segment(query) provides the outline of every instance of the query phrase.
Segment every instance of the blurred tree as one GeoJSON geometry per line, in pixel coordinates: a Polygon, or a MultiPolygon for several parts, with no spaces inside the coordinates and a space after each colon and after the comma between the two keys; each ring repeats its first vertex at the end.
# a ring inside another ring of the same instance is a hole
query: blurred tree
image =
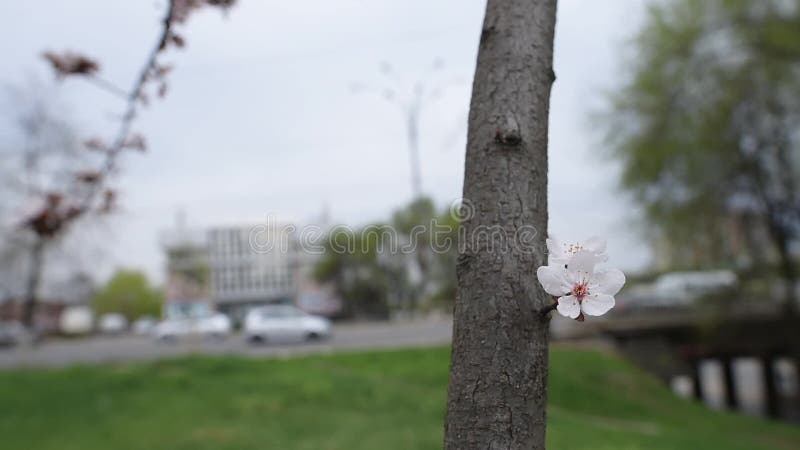
{"type": "Polygon", "coordinates": [[[454,209],[448,208],[436,217],[433,233],[428,235],[432,237],[430,245],[432,252],[432,262],[429,277],[433,288],[430,294],[429,301],[432,307],[451,312],[453,307],[456,296],[456,265],[458,254],[458,237],[460,226],[460,218],[454,209]]]}
{"type": "Polygon", "coordinates": [[[384,245],[390,245],[389,241],[391,232],[386,226],[374,225],[355,231],[345,227],[336,227],[329,233],[325,246],[325,253],[314,269],[314,276],[318,281],[331,283],[343,302],[343,315],[347,317],[360,318],[376,318],[385,319],[389,317],[389,292],[398,292],[398,287],[406,283],[405,272],[385,262],[382,257],[384,245]]]}
{"type": "Polygon", "coordinates": [[[53,192],[73,180],[75,176],[91,159],[92,155],[83,148],[73,125],[65,119],[66,115],[53,99],[53,93],[38,83],[32,83],[28,86],[10,87],[0,97],[6,111],[11,111],[12,116],[2,122],[8,125],[3,131],[4,140],[0,152],[4,164],[0,167],[0,189],[2,189],[0,231],[4,238],[0,244],[0,280],[3,287],[0,295],[13,299],[26,298],[31,291],[39,286],[43,271],[43,259],[58,256],[56,250],[65,250],[64,240],[60,236],[52,238],[47,254],[39,236],[27,226],[20,226],[19,216],[26,216],[40,208],[44,193],[53,192]]]}
{"type": "Polygon", "coordinates": [[[145,151],[146,143],[143,135],[131,131],[134,121],[142,107],[149,103],[150,95],[165,96],[168,89],[167,76],[173,67],[162,62],[162,56],[168,49],[181,48],[186,44],[178,30],[199,7],[210,6],[226,10],[234,4],[236,0],[168,0],[164,6],[165,11],[156,41],[130,88],[125,90],[99,76],[100,63],[80,53],[45,51],[42,56],[50,64],[58,79],[70,77],[82,78],[120,98],[125,105],[109,141],[97,136],[84,141],[85,150],[96,152],[100,157],[72,172],[64,182],[39,192],[30,192],[30,202],[37,205],[33,211],[21,218],[20,226],[34,235],[29,248],[29,267],[23,303],[23,321],[27,327],[32,327],[47,249],[90,213],[108,213],[115,207],[116,193],[110,186],[110,179],[119,171],[119,156],[127,151],[145,151]]]}
{"type": "Polygon", "coordinates": [[[433,289],[431,275],[434,255],[431,248],[430,233],[436,213],[435,205],[430,197],[418,196],[407,205],[395,211],[392,216],[391,225],[396,232],[396,236],[400,245],[404,247],[404,251],[390,256],[397,260],[399,264],[403,265],[409,273],[408,280],[408,292],[403,297],[406,301],[398,306],[410,314],[414,314],[423,302],[432,294],[431,289],[433,289]]]}
{"type": "Polygon", "coordinates": [[[544,312],[553,302],[536,280],[536,267],[546,264],[548,123],[550,90],[555,78],[553,70],[553,44],[556,14],[556,0],[488,0],[480,39],[470,107],[465,167],[462,216],[457,267],[457,294],[455,302],[452,347],[444,442],[445,450],[485,449],[524,450],[545,449],[545,412],[547,393],[549,315],[544,312]],[[471,241],[476,234],[496,229],[506,242],[499,248],[490,240],[471,241]],[[532,228],[537,231],[531,240],[523,239],[524,230],[532,228]]]}
{"type": "Polygon", "coordinates": [[[121,313],[130,321],[143,316],[152,316],[156,317],[160,315],[163,302],[163,293],[159,290],[150,286],[144,273],[134,270],[117,270],[104,287],[100,288],[92,297],[91,306],[96,314],[115,313],[121,313]]]}
{"type": "Polygon", "coordinates": [[[355,231],[343,227],[334,229],[328,236],[324,256],[315,267],[315,276],[318,281],[333,283],[346,305],[346,315],[362,315],[375,307],[362,308],[363,305],[386,304],[387,309],[411,315],[420,310],[436,307],[451,307],[454,298],[455,282],[455,262],[457,251],[458,220],[449,209],[438,215],[432,199],[421,197],[394,212],[390,224],[374,224],[355,231]]]}
{"type": "Polygon", "coordinates": [[[782,276],[786,282],[787,308],[793,309],[797,269],[790,250],[800,231],[800,196],[796,179],[800,172],[800,33],[800,1],[676,0],[650,6],[646,24],[635,42],[636,53],[631,75],[613,96],[608,137],[614,151],[623,164],[622,184],[642,207],[656,241],[672,251],[671,264],[692,266],[723,263],[743,252],[757,263],[764,258],[763,248],[771,246],[776,250],[782,276]]]}

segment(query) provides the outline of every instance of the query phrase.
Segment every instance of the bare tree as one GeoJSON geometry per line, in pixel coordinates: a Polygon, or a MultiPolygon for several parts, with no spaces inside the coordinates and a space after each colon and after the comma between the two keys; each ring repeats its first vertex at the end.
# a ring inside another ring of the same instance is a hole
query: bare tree
{"type": "Polygon", "coordinates": [[[89,162],[90,156],[81,146],[72,124],[63,119],[64,114],[57,112],[51,99],[52,93],[36,82],[23,88],[11,87],[4,92],[3,100],[7,100],[6,110],[12,111],[13,116],[7,118],[10,126],[5,133],[6,138],[0,153],[4,163],[0,171],[0,188],[4,193],[2,207],[5,211],[4,218],[0,224],[4,238],[0,246],[2,257],[0,264],[0,276],[3,280],[3,291],[0,295],[12,298],[26,297],[29,290],[38,288],[45,251],[41,239],[27,227],[19,227],[17,214],[25,216],[40,208],[46,193],[55,191],[70,183],[77,173],[89,162]]]}
{"type": "Polygon", "coordinates": [[[494,245],[490,242],[462,242],[457,267],[458,281],[445,431],[445,448],[452,450],[487,449],[544,449],[549,316],[543,313],[552,302],[536,281],[535,269],[546,263],[545,242],[547,226],[547,139],[550,88],[555,79],[552,63],[556,0],[489,0],[481,36],[470,111],[463,197],[474,206],[474,214],[464,216],[461,236],[471,236],[483,228],[501,228],[505,245],[494,245]],[[537,234],[531,243],[517,240],[523,227],[535,227],[537,234]]]}
{"type": "MultiPolygon", "coordinates": [[[[3,130],[4,139],[0,143],[0,157],[4,163],[0,167],[0,189],[3,193],[0,203],[0,235],[4,238],[0,242],[0,301],[24,298],[31,282],[29,278],[39,268],[39,286],[47,276],[74,277],[80,274],[82,264],[89,258],[97,258],[97,233],[104,228],[100,215],[84,215],[79,226],[71,227],[73,231],[53,238],[42,252],[40,261],[31,261],[32,247],[41,241],[29,227],[20,227],[20,217],[26,217],[42,208],[44,193],[58,191],[71,184],[76,175],[89,165],[97,162],[98,155],[85,149],[74,124],[69,119],[68,111],[60,104],[54,90],[34,80],[27,85],[10,87],[2,92],[3,130]],[[46,259],[48,268],[43,266],[46,259]]],[[[36,292],[42,296],[41,289],[36,292]]]]}

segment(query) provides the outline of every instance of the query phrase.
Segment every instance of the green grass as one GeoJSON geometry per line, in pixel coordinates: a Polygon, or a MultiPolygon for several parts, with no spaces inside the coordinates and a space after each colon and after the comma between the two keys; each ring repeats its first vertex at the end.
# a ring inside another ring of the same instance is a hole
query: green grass
{"type": "MultiPolygon", "coordinates": [[[[213,449],[404,450],[441,448],[448,364],[447,348],[307,356],[293,359],[247,359],[236,357],[199,357],[101,367],[80,367],[52,370],[23,370],[0,373],[0,448],[35,450],[213,449]]],[[[662,385],[619,358],[591,350],[555,348],[551,354],[547,447],[554,449],[800,449],[800,430],[787,426],[710,410],[673,396],[662,385]]]]}

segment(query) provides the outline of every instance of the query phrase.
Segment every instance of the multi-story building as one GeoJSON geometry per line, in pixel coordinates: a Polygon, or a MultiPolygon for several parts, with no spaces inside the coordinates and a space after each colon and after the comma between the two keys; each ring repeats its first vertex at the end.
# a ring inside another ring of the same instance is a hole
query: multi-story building
{"type": "Polygon", "coordinates": [[[254,306],[269,303],[292,303],[296,295],[296,252],[290,227],[256,225],[254,226],[230,226],[211,229],[208,234],[208,247],[211,278],[211,290],[217,309],[229,315],[235,320],[241,320],[248,309],[254,306]]]}
{"type": "Polygon", "coordinates": [[[165,317],[193,316],[214,309],[226,314],[239,323],[250,308],[268,303],[294,303],[309,312],[334,316],[341,310],[341,302],[326,288],[315,283],[311,274],[319,254],[301,251],[292,225],[266,224],[219,226],[206,231],[189,231],[183,226],[162,235],[162,244],[167,256],[167,280],[165,317]]]}

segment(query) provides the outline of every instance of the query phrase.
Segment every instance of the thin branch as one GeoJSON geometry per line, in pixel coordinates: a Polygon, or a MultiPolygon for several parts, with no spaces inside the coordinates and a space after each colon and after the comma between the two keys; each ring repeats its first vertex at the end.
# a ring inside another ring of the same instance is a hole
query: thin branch
{"type": "MultiPolygon", "coordinates": [[[[167,5],[167,12],[162,21],[161,32],[142,69],[130,90],[125,94],[127,103],[125,111],[120,120],[119,127],[112,143],[106,152],[106,157],[101,166],[99,172],[104,175],[109,174],[114,169],[117,157],[122,151],[129,136],[132,123],[136,115],[138,103],[141,99],[144,87],[157,63],[158,55],[166,46],[171,34],[171,27],[173,22],[174,0],[170,0],[167,5]]],[[[93,184],[84,199],[83,206],[85,210],[89,207],[102,186],[105,176],[98,182],[93,184]]]]}
{"type": "Polygon", "coordinates": [[[128,92],[111,82],[107,80],[96,75],[91,75],[84,78],[96,86],[114,95],[123,99],[127,100],[128,96],[128,92]]]}

